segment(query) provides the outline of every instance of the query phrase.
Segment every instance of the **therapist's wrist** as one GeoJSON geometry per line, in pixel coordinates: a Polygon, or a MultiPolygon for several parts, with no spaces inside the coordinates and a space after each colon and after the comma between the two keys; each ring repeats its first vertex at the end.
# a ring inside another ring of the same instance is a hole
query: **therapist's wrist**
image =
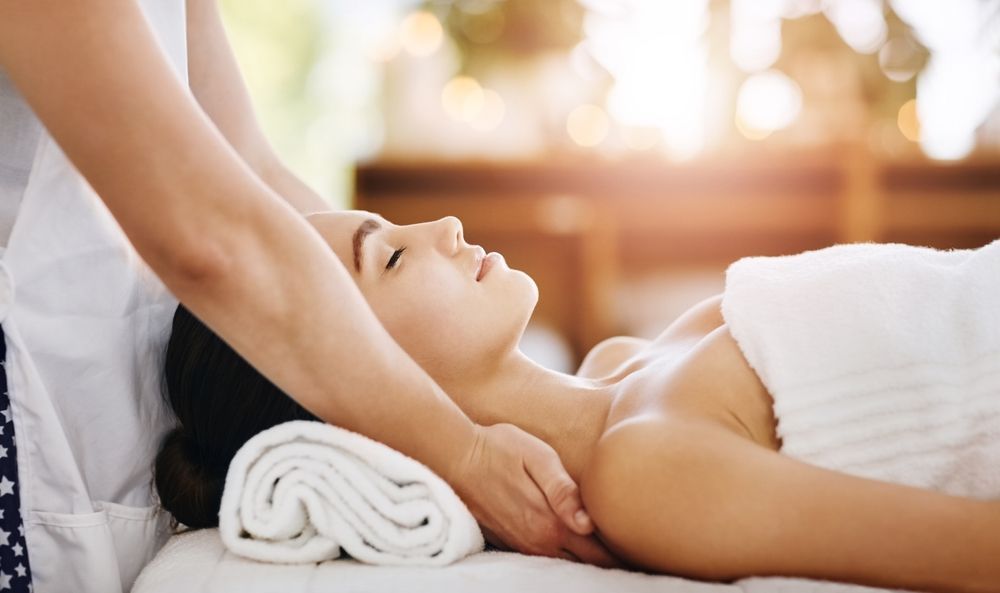
{"type": "Polygon", "coordinates": [[[461,495],[470,491],[470,481],[474,481],[475,477],[474,466],[475,460],[481,457],[482,449],[487,445],[483,427],[471,421],[462,433],[447,449],[447,453],[441,464],[441,469],[438,473],[455,491],[461,495]]]}
{"type": "Polygon", "coordinates": [[[483,440],[482,427],[476,424],[456,408],[457,413],[446,421],[432,424],[433,428],[425,428],[413,437],[419,441],[412,447],[404,447],[400,450],[421,462],[444,480],[457,491],[464,486],[467,480],[469,466],[483,440]]]}
{"type": "Polygon", "coordinates": [[[452,449],[446,473],[441,475],[462,498],[476,488],[474,482],[480,479],[476,471],[476,464],[483,459],[484,450],[487,446],[487,437],[483,426],[470,421],[471,429],[468,440],[463,441],[462,445],[452,449]]]}

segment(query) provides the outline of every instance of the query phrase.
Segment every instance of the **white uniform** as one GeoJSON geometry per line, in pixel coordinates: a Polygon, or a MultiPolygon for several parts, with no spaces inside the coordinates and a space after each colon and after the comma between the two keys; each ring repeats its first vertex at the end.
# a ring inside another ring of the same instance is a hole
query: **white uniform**
{"type": "MultiPolygon", "coordinates": [[[[110,593],[129,590],[137,574],[165,541],[168,516],[155,513],[150,470],[160,441],[172,419],[160,393],[163,348],[176,302],[135,252],[106,208],[37,120],[6,76],[0,71],[0,244],[5,245],[0,268],[0,322],[7,341],[7,373],[15,432],[23,519],[35,593],[110,593]]],[[[183,0],[140,0],[142,8],[178,75],[186,81],[185,9],[183,0]]]]}

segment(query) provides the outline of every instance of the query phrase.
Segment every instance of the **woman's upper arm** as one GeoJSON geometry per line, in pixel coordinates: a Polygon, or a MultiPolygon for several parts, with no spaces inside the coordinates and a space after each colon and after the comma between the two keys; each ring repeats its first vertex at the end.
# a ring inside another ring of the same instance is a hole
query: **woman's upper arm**
{"type": "Polygon", "coordinates": [[[592,465],[581,482],[581,492],[601,535],[622,557],[649,569],[723,581],[753,575],[790,575],[892,587],[947,591],[995,590],[1000,577],[1000,510],[995,503],[960,498],[920,489],[855,477],[806,464],[769,450],[702,420],[674,420],[667,422],[639,422],[613,430],[602,440],[592,465]]]}

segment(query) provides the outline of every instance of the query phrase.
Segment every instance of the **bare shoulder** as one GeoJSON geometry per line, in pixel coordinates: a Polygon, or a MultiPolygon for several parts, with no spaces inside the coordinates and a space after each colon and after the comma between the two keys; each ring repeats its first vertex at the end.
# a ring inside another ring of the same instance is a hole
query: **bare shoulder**
{"type": "Polygon", "coordinates": [[[585,357],[576,374],[588,378],[599,378],[612,374],[630,359],[656,348],[681,340],[700,338],[723,323],[721,313],[721,294],[697,303],[678,318],[656,338],[652,340],[629,336],[617,336],[606,339],[594,346],[585,357]]]}
{"type": "Polygon", "coordinates": [[[653,342],[654,344],[691,338],[700,338],[724,323],[721,311],[722,294],[719,294],[705,299],[692,306],[667,327],[653,342]]]}
{"type": "Polygon", "coordinates": [[[640,353],[651,344],[651,340],[628,336],[615,336],[602,341],[592,348],[585,357],[575,375],[592,379],[606,376],[612,373],[627,360],[640,353]]]}
{"type": "MultiPolygon", "coordinates": [[[[690,550],[685,547],[684,525],[675,524],[673,511],[687,506],[685,513],[697,512],[685,499],[694,493],[677,488],[679,481],[711,481],[716,466],[689,467],[683,462],[684,458],[710,441],[731,433],[698,417],[676,418],[651,415],[628,419],[609,428],[599,441],[590,462],[580,479],[580,492],[585,506],[594,520],[599,536],[615,554],[638,567],[659,572],[683,573],[687,563],[683,557],[690,550]]],[[[747,448],[755,445],[741,438],[747,448]]],[[[721,578],[722,574],[713,574],[708,578],[721,578]]]]}

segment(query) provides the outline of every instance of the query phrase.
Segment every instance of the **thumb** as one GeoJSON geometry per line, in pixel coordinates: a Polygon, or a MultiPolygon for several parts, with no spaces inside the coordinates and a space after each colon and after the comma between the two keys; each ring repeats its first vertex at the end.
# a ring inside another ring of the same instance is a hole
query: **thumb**
{"type": "Polygon", "coordinates": [[[544,494],[550,507],[563,523],[574,532],[580,535],[588,535],[594,531],[593,523],[583,507],[577,484],[572,480],[555,451],[543,443],[539,443],[545,448],[524,457],[525,469],[544,494]]]}

